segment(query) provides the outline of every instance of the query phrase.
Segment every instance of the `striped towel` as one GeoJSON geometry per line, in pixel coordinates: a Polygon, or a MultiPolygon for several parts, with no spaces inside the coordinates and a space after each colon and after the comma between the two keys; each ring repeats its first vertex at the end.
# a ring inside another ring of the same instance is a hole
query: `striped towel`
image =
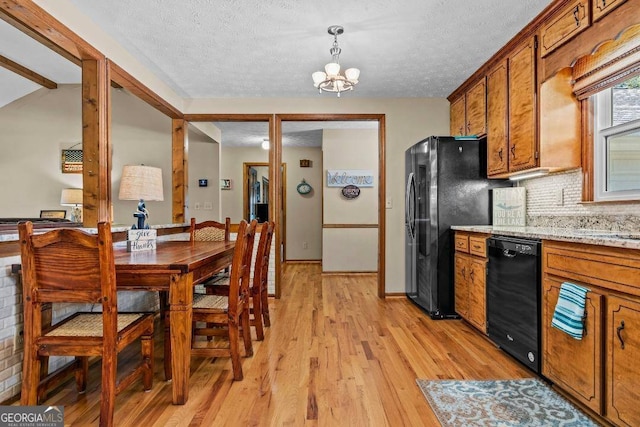
{"type": "Polygon", "coordinates": [[[561,284],[557,305],[556,305],[551,325],[576,339],[581,340],[583,335],[585,307],[586,295],[589,289],[567,282],[561,284]]]}

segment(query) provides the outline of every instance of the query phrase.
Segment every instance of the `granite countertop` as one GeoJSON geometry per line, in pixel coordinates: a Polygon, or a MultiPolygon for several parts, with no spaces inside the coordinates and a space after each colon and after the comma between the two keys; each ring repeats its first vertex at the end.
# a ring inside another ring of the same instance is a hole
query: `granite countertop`
{"type": "Polygon", "coordinates": [[[640,249],[640,232],[628,232],[604,230],[586,229],[559,228],[539,227],[496,227],[483,225],[477,226],[469,225],[471,226],[452,226],[452,230],[483,233],[497,235],[563,241],[587,244],[635,249],[640,249]]]}
{"type": "MultiPolygon", "coordinates": [[[[16,241],[20,238],[17,232],[10,231],[0,233],[0,242],[5,242],[16,241]]],[[[168,224],[150,225],[150,229],[164,229],[169,228],[190,226],[190,223],[184,223],[180,224],[168,224]]],[[[127,231],[131,229],[131,225],[112,224],[111,230],[113,233],[118,232],[122,232],[127,231]]],[[[91,234],[97,234],[97,228],[73,228],[75,229],[84,231],[91,234]]],[[[37,230],[36,228],[35,233],[42,232],[46,231],[51,229],[45,229],[37,230]]]]}

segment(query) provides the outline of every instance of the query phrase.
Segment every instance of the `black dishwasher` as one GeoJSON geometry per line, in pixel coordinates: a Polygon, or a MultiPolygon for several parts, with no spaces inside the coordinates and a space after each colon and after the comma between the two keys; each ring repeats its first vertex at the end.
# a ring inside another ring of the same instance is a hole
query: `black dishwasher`
{"type": "Polygon", "coordinates": [[[492,236],[488,241],[487,290],[487,331],[489,338],[501,348],[537,373],[540,372],[540,251],[541,241],[499,236],[492,236]]]}

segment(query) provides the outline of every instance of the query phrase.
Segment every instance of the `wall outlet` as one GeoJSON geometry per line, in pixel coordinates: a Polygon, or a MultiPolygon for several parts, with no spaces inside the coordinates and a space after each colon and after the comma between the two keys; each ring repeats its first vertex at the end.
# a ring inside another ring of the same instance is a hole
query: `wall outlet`
{"type": "Polygon", "coordinates": [[[194,210],[200,210],[201,208],[201,204],[199,202],[195,202],[194,205],[194,210]]]}
{"type": "Polygon", "coordinates": [[[386,202],[385,205],[386,209],[392,209],[393,204],[392,199],[392,198],[388,197],[390,198],[386,198],[386,202]]]}
{"type": "Polygon", "coordinates": [[[13,346],[13,350],[14,354],[22,350],[24,346],[24,333],[23,326],[17,326],[15,332],[13,346]]]}
{"type": "Polygon", "coordinates": [[[302,248],[304,249],[308,249],[308,243],[307,241],[303,241],[302,244],[302,248]]]}
{"type": "Polygon", "coordinates": [[[210,210],[214,209],[212,207],[212,202],[205,202],[204,205],[204,209],[206,210],[210,210]]]}

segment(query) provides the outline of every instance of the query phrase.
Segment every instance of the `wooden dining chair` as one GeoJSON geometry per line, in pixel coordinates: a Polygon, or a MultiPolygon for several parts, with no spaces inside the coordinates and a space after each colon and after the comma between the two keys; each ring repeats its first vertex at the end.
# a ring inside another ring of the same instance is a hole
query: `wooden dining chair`
{"type": "Polygon", "coordinates": [[[74,356],[77,388],[82,393],[86,389],[88,358],[95,356],[102,357],[101,377],[100,426],[113,426],[115,395],[142,375],[144,390],[150,390],[152,386],[153,370],[153,315],[149,313],[117,313],[116,279],[112,237],[110,223],[98,223],[98,235],[92,235],[76,229],[58,229],[34,235],[32,222],[18,224],[21,248],[24,316],[24,354],[21,399],[21,405],[36,405],[41,381],[41,362],[50,356],[74,356]],[[48,303],[82,303],[99,304],[103,312],[76,313],[50,326],[43,327],[41,306],[48,303]],[[142,356],[140,364],[117,382],[117,354],[139,338],[142,356]]]}
{"type": "Polygon", "coordinates": [[[241,330],[246,356],[252,356],[253,352],[249,322],[249,288],[250,270],[255,232],[257,222],[253,220],[249,225],[243,219],[239,225],[230,272],[228,291],[226,295],[195,294],[192,311],[194,326],[193,331],[195,336],[215,336],[227,339],[228,345],[222,349],[216,341],[212,342],[192,339],[192,355],[210,357],[231,357],[234,380],[242,380],[243,376],[240,357],[239,340],[241,330]],[[198,322],[207,324],[204,328],[198,328],[198,322]]]}
{"type": "MultiPolygon", "coordinates": [[[[255,255],[254,262],[253,275],[249,285],[250,305],[250,325],[255,327],[256,333],[256,339],[261,342],[264,338],[264,326],[270,326],[270,321],[268,303],[268,272],[270,256],[271,243],[275,228],[275,222],[265,222],[261,224],[260,236],[255,255]]],[[[228,279],[216,281],[214,285],[210,286],[208,290],[208,294],[221,295],[226,295],[229,291],[229,280],[228,279]]]]}

